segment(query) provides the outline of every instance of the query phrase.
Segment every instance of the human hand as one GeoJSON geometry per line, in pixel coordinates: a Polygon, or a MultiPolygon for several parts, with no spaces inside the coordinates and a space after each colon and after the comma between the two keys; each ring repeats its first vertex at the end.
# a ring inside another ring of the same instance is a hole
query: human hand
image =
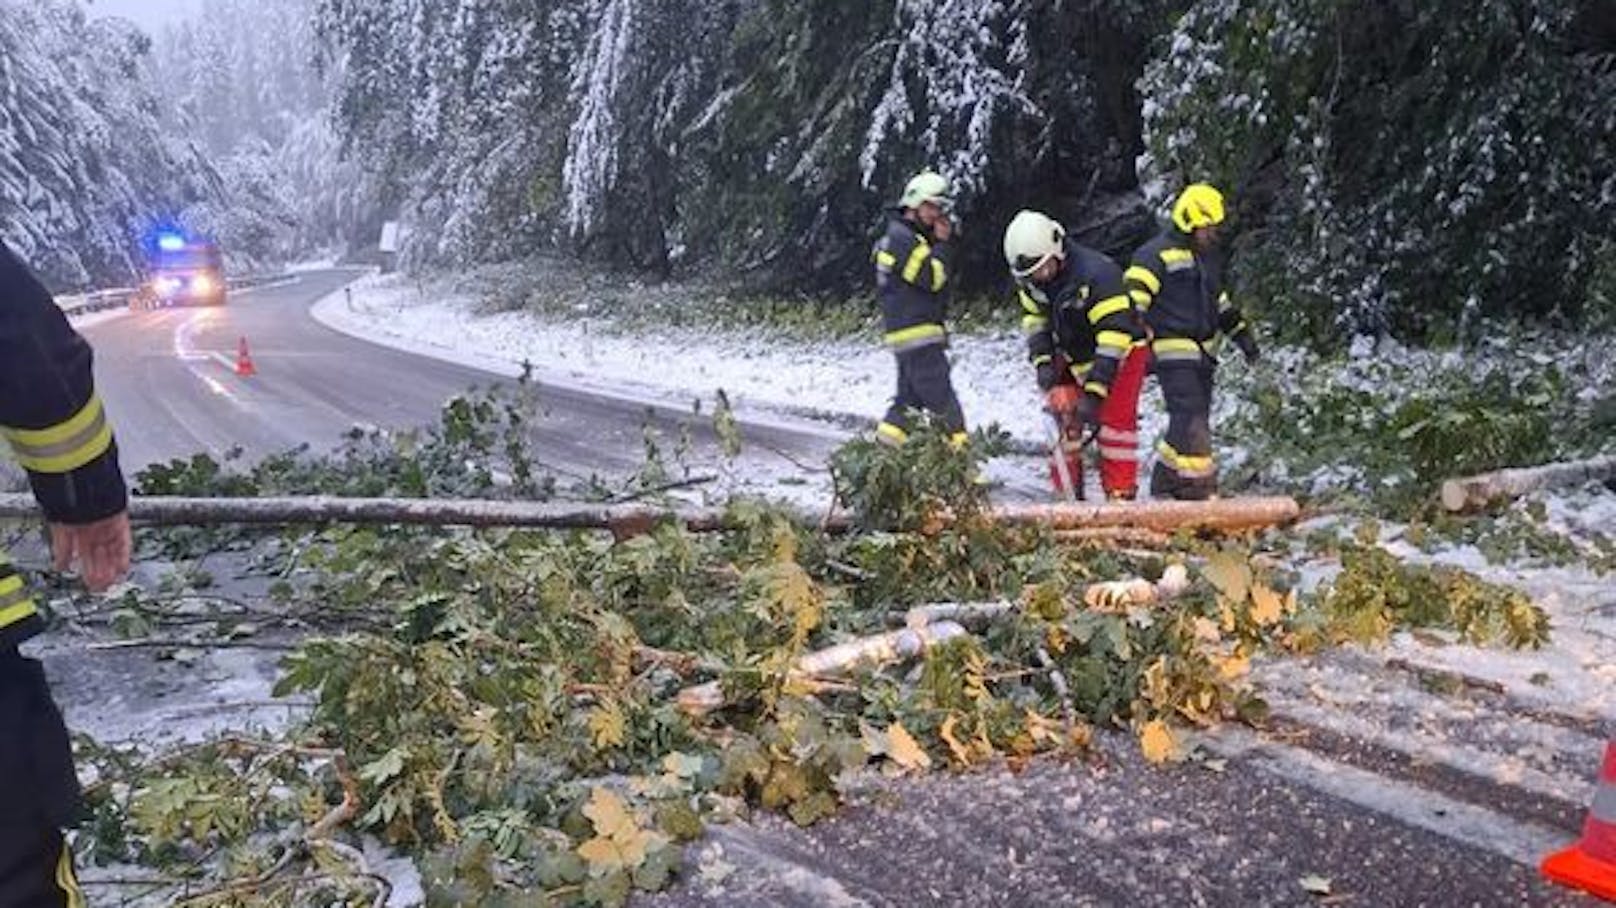
{"type": "Polygon", "coordinates": [[[92,523],[76,525],[57,523],[49,524],[54,568],[59,571],[67,571],[77,562],[80,573],[87,587],[93,592],[102,592],[126,575],[130,566],[132,539],[129,517],[127,511],[92,523]]]}

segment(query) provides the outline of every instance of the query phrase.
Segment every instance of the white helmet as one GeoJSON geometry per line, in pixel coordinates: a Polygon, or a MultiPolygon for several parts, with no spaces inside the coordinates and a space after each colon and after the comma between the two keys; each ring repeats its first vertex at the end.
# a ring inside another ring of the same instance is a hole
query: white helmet
{"type": "Polygon", "coordinates": [[[915,176],[907,183],[899,203],[900,207],[907,209],[914,209],[925,203],[929,202],[946,209],[952,206],[953,200],[950,196],[950,185],[947,179],[934,171],[926,170],[915,176]]]}
{"type": "Polygon", "coordinates": [[[1004,254],[1012,275],[1018,279],[1026,279],[1051,258],[1064,259],[1064,241],[1066,233],[1061,225],[1048,216],[1036,211],[1023,210],[1012,219],[1004,234],[1004,254]]]}

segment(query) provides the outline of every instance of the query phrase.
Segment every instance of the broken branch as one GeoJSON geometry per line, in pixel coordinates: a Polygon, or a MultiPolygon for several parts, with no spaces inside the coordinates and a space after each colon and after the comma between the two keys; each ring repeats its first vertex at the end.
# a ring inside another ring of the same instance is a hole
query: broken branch
{"type": "MultiPolygon", "coordinates": [[[[852,640],[802,656],[788,672],[793,677],[811,681],[818,676],[845,673],[863,665],[878,665],[912,658],[941,643],[968,634],[958,623],[943,621],[852,640]]],[[[683,689],[676,697],[679,709],[689,715],[699,717],[725,706],[720,682],[713,681],[683,689]]]]}

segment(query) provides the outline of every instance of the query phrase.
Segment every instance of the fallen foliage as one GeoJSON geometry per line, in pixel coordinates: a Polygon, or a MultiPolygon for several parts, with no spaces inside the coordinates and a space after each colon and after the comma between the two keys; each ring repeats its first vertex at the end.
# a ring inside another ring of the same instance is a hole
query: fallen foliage
{"type": "MultiPolygon", "coordinates": [[[[347,527],[298,534],[285,548],[277,594],[290,614],[320,614],[328,633],[305,640],[287,659],[277,693],[312,697],[312,713],[280,742],[218,743],[164,756],[91,751],[93,819],[78,845],[96,859],[132,862],[163,872],[167,896],[210,905],[370,904],[379,889],[351,843],[366,834],[418,859],[432,904],[622,904],[633,891],[663,888],[705,823],[749,809],[777,810],[806,825],[835,812],[849,772],[959,770],[1053,753],[1082,754],[1097,729],[1130,729],[1153,762],[1184,755],[1183,728],[1259,718],[1265,708],[1247,673],[1262,654],[1381,637],[1402,626],[1449,626],[1467,639],[1521,646],[1541,643],[1547,622],[1531,604],[1457,572],[1412,570],[1373,550],[1348,552],[1344,574],[1326,594],[1304,597],[1238,542],[1219,548],[1185,539],[1163,553],[1127,554],[1100,544],[1067,545],[1049,531],[984,522],[973,447],[961,452],[925,429],[911,449],[854,448],[838,459],[844,492],[864,509],[864,530],[836,537],[762,504],[732,502],[723,531],[698,535],[670,523],[620,542],[602,533],[347,527]],[[878,659],[827,660],[823,653],[904,627],[939,630],[924,647],[878,647],[878,659]],[[682,690],[717,690],[702,710],[680,709],[682,690]],[[921,460],[934,467],[913,490],[895,478],[921,460]]],[[[142,630],[162,619],[140,602],[142,630]]]]}

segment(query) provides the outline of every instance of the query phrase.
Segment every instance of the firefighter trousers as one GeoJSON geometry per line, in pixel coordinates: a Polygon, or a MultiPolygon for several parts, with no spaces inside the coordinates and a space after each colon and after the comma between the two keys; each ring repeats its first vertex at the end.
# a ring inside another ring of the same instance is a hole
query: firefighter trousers
{"type": "Polygon", "coordinates": [[[0,908],[15,906],[78,908],[85,905],[60,828],[75,821],[79,805],[79,793],[67,731],[51,695],[41,665],[12,651],[0,651],[0,776],[6,790],[0,801],[0,908]]]}
{"type": "Polygon", "coordinates": [[[887,413],[878,427],[878,437],[885,443],[900,444],[907,440],[911,427],[911,412],[927,411],[956,439],[962,438],[965,431],[963,412],[951,382],[951,367],[943,344],[932,344],[923,347],[895,352],[897,371],[897,388],[887,413]]]}
{"type": "Polygon", "coordinates": [[[1217,494],[1216,470],[1212,455],[1210,417],[1214,380],[1215,362],[1204,355],[1195,360],[1157,360],[1156,373],[1169,419],[1166,437],[1160,444],[1151,482],[1152,498],[1191,500],[1205,500],[1217,494]]]}
{"type": "Polygon", "coordinates": [[[1132,348],[1120,365],[1099,412],[1100,425],[1097,436],[1101,484],[1109,500],[1133,500],[1138,494],[1138,402],[1151,359],[1148,346],[1139,345],[1132,348]]]}
{"type": "MultiPolygon", "coordinates": [[[[1145,377],[1148,373],[1151,355],[1147,346],[1137,346],[1123,360],[1099,409],[1096,437],[1099,454],[1099,469],[1101,486],[1108,500],[1133,500],[1138,494],[1138,403],[1145,377]]],[[[1083,467],[1081,455],[1084,433],[1088,429],[1066,416],[1056,416],[1060,450],[1051,457],[1060,457],[1064,463],[1051,463],[1051,479],[1057,493],[1065,494],[1063,474],[1071,478],[1076,498],[1083,499],[1083,467]]],[[[1078,381],[1072,374],[1064,357],[1057,355],[1058,384],[1076,385],[1078,381]]]]}

